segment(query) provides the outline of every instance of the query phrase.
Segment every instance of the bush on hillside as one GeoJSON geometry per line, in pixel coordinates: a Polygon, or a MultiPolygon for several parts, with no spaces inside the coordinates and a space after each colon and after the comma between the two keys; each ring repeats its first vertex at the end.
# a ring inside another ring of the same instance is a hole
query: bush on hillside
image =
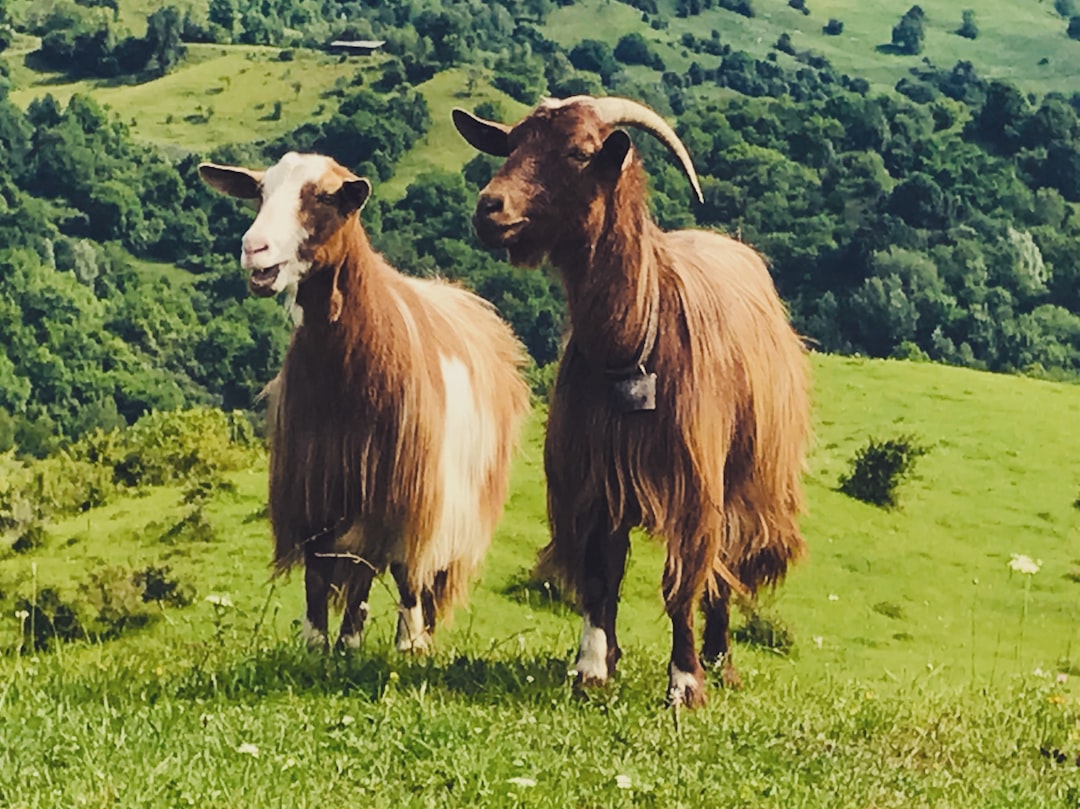
{"type": "Polygon", "coordinates": [[[823,28],[823,33],[834,36],[839,35],[843,32],[844,26],[843,22],[841,20],[834,18],[830,18],[827,24],[823,28]]]}
{"type": "Polygon", "coordinates": [[[979,31],[975,19],[975,12],[972,10],[964,10],[962,13],[962,23],[957,32],[959,36],[973,40],[977,38],[979,31]]]}
{"type": "Polygon", "coordinates": [[[894,508],[899,505],[898,492],[900,484],[912,474],[917,458],[928,453],[928,448],[919,443],[914,436],[906,435],[895,438],[879,441],[871,438],[866,445],[858,450],[851,462],[851,470],[840,477],[839,485],[840,491],[864,502],[883,507],[894,508]]]}

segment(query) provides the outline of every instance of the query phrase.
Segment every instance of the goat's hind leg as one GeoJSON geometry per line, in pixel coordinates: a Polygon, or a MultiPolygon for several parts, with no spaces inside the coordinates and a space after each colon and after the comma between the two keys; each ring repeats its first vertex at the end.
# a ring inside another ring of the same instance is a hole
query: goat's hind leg
{"type": "Polygon", "coordinates": [[[369,611],[368,598],[374,578],[377,572],[376,568],[365,560],[360,560],[355,562],[351,560],[340,562],[343,567],[344,608],[339,636],[337,642],[337,649],[355,649],[360,647],[362,643],[364,625],[369,611]]]}
{"type": "MultiPolygon", "coordinates": [[[[395,644],[398,651],[422,653],[430,650],[432,639],[425,617],[424,592],[417,593],[409,584],[407,568],[401,563],[392,563],[390,569],[399,590],[399,613],[395,644]]],[[[430,609],[434,615],[434,600],[430,609]]]]}
{"type": "Polygon", "coordinates": [[[305,576],[306,610],[302,628],[302,635],[309,649],[316,650],[326,650],[328,646],[328,604],[332,589],[336,560],[321,554],[322,548],[313,543],[305,548],[305,576]]]}
{"type": "Polygon", "coordinates": [[[704,635],[701,657],[705,664],[719,668],[723,684],[732,688],[742,688],[741,680],[732,662],[729,626],[730,616],[730,587],[718,577],[715,583],[716,594],[711,597],[707,595],[703,603],[704,621],[704,635]]]}

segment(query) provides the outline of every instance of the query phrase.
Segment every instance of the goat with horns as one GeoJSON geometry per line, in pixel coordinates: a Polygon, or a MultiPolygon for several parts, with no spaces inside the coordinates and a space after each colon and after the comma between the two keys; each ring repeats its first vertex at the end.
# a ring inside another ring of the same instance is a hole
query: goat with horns
{"type": "Polygon", "coordinates": [[[672,629],[668,698],[673,705],[697,706],[704,702],[704,671],[696,646],[692,621],[699,602],[704,610],[703,659],[720,666],[725,683],[739,683],[729,655],[729,602],[732,592],[748,596],[780,579],[805,548],[796,520],[802,504],[801,475],[809,431],[808,364],[803,344],[791,326],[763,259],[747,245],[717,233],[698,230],[662,231],[649,216],[645,175],[623,125],[638,128],[658,138],[674,154],[700,201],[702,193],[687,150],[669,125],[655,112],[630,99],[578,97],[547,101],[514,126],[483,120],[458,108],[453,115],[458,132],[478,150],[507,159],[479,196],[473,220],[478,236],[490,246],[506,248],[513,264],[536,265],[546,258],[559,270],[567,295],[572,329],[552,393],[544,454],[551,539],[541,555],[541,568],[550,570],[576,594],[585,619],[575,669],[580,684],[604,684],[613,673],[621,653],[616,638],[616,613],[631,529],[638,526],[667,541],[663,594],[672,629]]]}

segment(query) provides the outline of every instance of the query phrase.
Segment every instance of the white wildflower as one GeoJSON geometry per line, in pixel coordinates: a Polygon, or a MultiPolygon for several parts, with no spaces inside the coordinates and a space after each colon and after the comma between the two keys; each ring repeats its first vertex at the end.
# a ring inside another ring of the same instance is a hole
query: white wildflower
{"type": "Polygon", "coordinates": [[[350,715],[344,715],[341,717],[340,724],[346,727],[354,723],[355,719],[350,715]]]}
{"type": "Polygon", "coordinates": [[[628,789],[632,788],[632,780],[629,775],[620,774],[615,777],[616,786],[620,789],[628,789]]]}
{"type": "Polygon", "coordinates": [[[29,612],[23,609],[15,611],[15,617],[21,621],[26,621],[29,617],[29,612]]]}
{"type": "Polygon", "coordinates": [[[249,755],[255,758],[259,758],[259,749],[257,745],[247,742],[240,744],[236,749],[237,752],[243,755],[249,755]]]}
{"type": "Polygon", "coordinates": [[[1068,680],[1068,674],[1063,672],[1057,674],[1056,678],[1056,682],[1060,684],[1065,684],[1068,680]]]}
{"type": "Polygon", "coordinates": [[[210,594],[205,597],[205,600],[216,607],[229,608],[234,606],[230,597],[226,594],[210,594]]]}
{"type": "Polygon", "coordinates": [[[838,601],[840,597],[836,594],[834,594],[830,593],[828,596],[828,600],[833,602],[838,601]]]}
{"type": "Polygon", "coordinates": [[[824,640],[823,636],[813,636],[812,640],[816,648],[820,649],[823,648],[823,644],[824,640]]]}
{"type": "Polygon", "coordinates": [[[533,779],[525,777],[512,777],[508,779],[508,783],[521,787],[528,788],[536,786],[537,782],[533,779]]]}
{"type": "Polygon", "coordinates": [[[1024,554],[1012,554],[1008,565],[1011,570],[1023,574],[1032,575],[1040,571],[1042,560],[1034,560],[1030,557],[1024,554]]]}
{"type": "Polygon", "coordinates": [[[1032,672],[1033,676],[1041,678],[1047,675],[1040,667],[1036,667],[1032,672]]]}

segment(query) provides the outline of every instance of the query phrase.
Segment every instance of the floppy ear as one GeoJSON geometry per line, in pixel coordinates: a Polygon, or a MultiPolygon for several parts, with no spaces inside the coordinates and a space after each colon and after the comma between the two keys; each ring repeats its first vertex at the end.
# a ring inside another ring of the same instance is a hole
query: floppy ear
{"type": "Polygon", "coordinates": [[[631,146],[631,141],[627,132],[623,130],[615,130],[609,134],[599,152],[594,156],[592,164],[600,175],[608,179],[615,179],[622,174],[623,167],[631,146]]]}
{"type": "Polygon", "coordinates": [[[344,215],[348,215],[363,208],[372,193],[372,183],[366,178],[351,177],[343,182],[342,186],[334,195],[338,209],[344,215]]]}
{"type": "Polygon", "coordinates": [[[205,183],[217,191],[226,195],[243,199],[258,199],[261,195],[261,183],[265,172],[249,170],[245,168],[225,166],[211,163],[201,163],[198,168],[200,176],[205,183]]]}
{"type": "Polygon", "coordinates": [[[475,148],[482,152],[500,157],[505,157],[509,156],[508,134],[511,129],[507,125],[482,119],[460,108],[453,108],[452,117],[455,126],[464,139],[475,148]]]}

